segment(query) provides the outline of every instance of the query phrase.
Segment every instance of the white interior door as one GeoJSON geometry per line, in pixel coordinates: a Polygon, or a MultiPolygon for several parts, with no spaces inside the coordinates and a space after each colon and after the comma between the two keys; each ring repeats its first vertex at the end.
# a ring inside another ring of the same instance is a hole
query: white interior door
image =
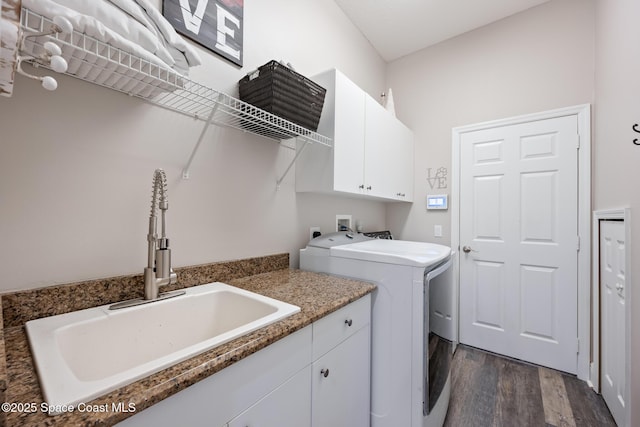
{"type": "Polygon", "coordinates": [[[579,244],[578,233],[578,122],[574,115],[478,130],[460,135],[460,245],[463,250],[460,255],[460,342],[501,354],[572,373],[577,372],[577,277],[579,244]]]}
{"type": "Polygon", "coordinates": [[[626,257],[625,230],[625,221],[600,221],[600,281],[601,325],[600,329],[601,337],[601,392],[616,422],[620,426],[625,425],[626,385],[626,355],[625,290],[625,261],[626,257]]]}

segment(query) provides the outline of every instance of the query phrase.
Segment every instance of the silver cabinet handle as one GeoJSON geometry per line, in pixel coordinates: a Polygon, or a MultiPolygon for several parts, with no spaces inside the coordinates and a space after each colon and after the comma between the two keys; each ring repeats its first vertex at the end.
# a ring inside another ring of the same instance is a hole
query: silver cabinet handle
{"type": "Polygon", "coordinates": [[[320,373],[326,378],[329,376],[329,370],[327,367],[326,369],[322,369],[320,373]]]}
{"type": "Polygon", "coordinates": [[[344,323],[350,327],[352,326],[353,320],[351,319],[346,319],[344,323]]]}
{"type": "Polygon", "coordinates": [[[364,184],[361,185],[360,184],[358,188],[360,189],[364,189],[365,185],[364,187],[364,184]]]}
{"type": "Polygon", "coordinates": [[[366,188],[367,190],[371,190],[372,188],[372,186],[367,186],[366,188]]]}

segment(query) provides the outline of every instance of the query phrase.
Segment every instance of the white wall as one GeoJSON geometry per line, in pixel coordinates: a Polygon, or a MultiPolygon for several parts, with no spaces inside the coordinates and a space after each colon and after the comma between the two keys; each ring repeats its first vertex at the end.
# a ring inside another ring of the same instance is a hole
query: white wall
{"type": "Polygon", "coordinates": [[[550,2],[439,44],[393,62],[388,67],[388,85],[392,88],[398,117],[414,131],[416,136],[415,165],[415,203],[411,206],[397,204],[389,205],[387,212],[388,225],[400,238],[450,244],[450,212],[426,211],[426,194],[451,192],[451,129],[454,127],[574,105],[593,102],[594,66],[594,2],[590,0],[568,0],[550,2]],[[448,169],[447,189],[432,189],[428,181],[428,168],[434,174],[440,166],[448,169]],[[443,224],[443,238],[434,238],[434,224],[443,224]]]}
{"type": "Polygon", "coordinates": [[[630,426],[640,426],[640,367],[637,362],[640,357],[640,335],[637,330],[640,323],[640,291],[636,286],[640,277],[640,266],[637,255],[640,244],[640,193],[637,186],[640,181],[640,147],[631,142],[640,135],[632,131],[633,124],[640,123],[639,99],[640,95],[640,57],[639,53],[640,27],[637,22],[640,15],[640,3],[635,0],[598,0],[596,11],[596,68],[595,93],[596,99],[594,133],[595,137],[594,158],[594,206],[595,210],[630,207],[632,234],[630,249],[635,262],[626,269],[632,280],[627,280],[627,301],[631,308],[631,378],[627,379],[631,385],[631,394],[629,401],[631,412],[630,426]]]}
{"type": "MultiPolygon", "coordinates": [[[[191,180],[181,180],[181,172],[201,131],[202,123],[115,92],[62,76],[56,93],[45,92],[34,82],[18,76],[13,98],[0,98],[0,272],[0,291],[31,288],[80,280],[141,272],[146,262],[146,237],[153,169],[165,168],[169,182],[168,234],[171,241],[174,267],[290,251],[293,265],[297,265],[297,251],[307,243],[309,226],[319,225],[326,231],[335,226],[335,214],[351,214],[372,229],[385,228],[385,206],[381,203],[311,195],[295,195],[293,169],[277,192],[275,183],[295,153],[272,141],[232,130],[211,128],[191,167],[191,180]]],[[[248,72],[274,58],[292,62],[301,73],[309,76],[333,67],[340,68],[365,89],[375,94],[384,90],[385,64],[361,34],[354,28],[332,0],[273,0],[245,2],[244,37],[245,66],[241,69],[199,47],[205,64],[192,70],[192,79],[216,89],[236,93],[236,82],[248,72]]]]}

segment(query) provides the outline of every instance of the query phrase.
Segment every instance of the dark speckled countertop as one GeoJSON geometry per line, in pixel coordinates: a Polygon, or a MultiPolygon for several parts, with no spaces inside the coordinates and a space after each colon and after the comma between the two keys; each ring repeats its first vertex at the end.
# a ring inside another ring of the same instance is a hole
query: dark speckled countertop
{"type": "MultiPolygon", "coordinates": [[[[4,332],[6,363],[6,371],[3,375],[0,359],[0,381],[4,381],[4,401],[11,403],[26,403],[38,408],[34,412],[20,411],[6,413],[4,420],[0,417],[0,425],[15,426],[49,426],[53,425],[76,426],[106,426],[114,424],[134,414],[111,410],[113,403],[135,408],[136,413],[248,356],[276,341],[306,326],[345,305],[358,299],[374,290],[375,286],[368,283],[297,270],[291,270],[282,266],[288,263],[288,255],[269,256],[266,268],[246,268],[245,262],[262,264],[263,258],[239,261],[240,268],[231,275],[209,274],[197,276],[202,280],[199,284],[221,281],[251,291],[296,305],[302,309],[299,313],[213,349],[131,384],[118,389],[88,403],[97,410],[92,412],[77,411],[51,416],[40,411],[43,400],[34,367],[23,323],[35,315],[15,314],[12,310],[19,312],[18,303],[21,299],[3,295],[4,320],[5,324],[4,332]],[[12,312],[11,316],[7,317],[7,311],[12,312]],[[256,274],[260,270],[268,272],[256,274]]],[[[227,272],[230,262],[196,267],[227,272]]],[[[32,295],[22,294],[22,299],[41,299],[42,295],[32,295]]],[[[183,287],[197,285],[185,277],[183,287]]],[[[189,276],[186,268],[182,276],[189,276]]]]}

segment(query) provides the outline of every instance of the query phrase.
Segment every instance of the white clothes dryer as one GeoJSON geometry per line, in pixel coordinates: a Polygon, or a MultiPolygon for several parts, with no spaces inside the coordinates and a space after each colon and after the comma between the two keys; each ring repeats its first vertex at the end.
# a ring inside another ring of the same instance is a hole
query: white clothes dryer
{"type": "Polygon", "coordinates": [[[374,239],[352,232],[340,232],[324,235],[310,241],[306,248],[300,251],[300,269],[353,278],[375,283],[377,287],[372,296],[371,427],[439,427],[443,425],[450,397],[450,366],[453,343],[457,340],[453,298],[452,252],[449,247],[436,244],[397,240],[374,239]]]}

